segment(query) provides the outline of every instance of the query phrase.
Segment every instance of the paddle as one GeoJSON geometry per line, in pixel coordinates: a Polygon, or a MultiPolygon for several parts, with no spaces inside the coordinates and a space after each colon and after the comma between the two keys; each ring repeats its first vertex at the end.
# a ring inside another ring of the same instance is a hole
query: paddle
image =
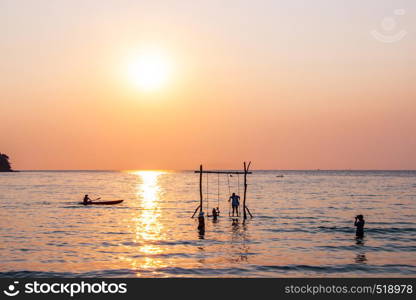
{"type": "Polygon", "coordinates": [[[91,202],[96,201],[101,199],[101,197],[97,198],[93,200],[91,200],[91,202]]]}

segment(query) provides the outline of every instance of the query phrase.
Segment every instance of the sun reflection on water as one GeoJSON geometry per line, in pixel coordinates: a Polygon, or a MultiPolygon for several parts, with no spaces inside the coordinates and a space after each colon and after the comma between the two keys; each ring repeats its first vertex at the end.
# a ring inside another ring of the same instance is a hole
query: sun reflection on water
{"type": "Polygon", "coordinates": [[[160,196],[161,188],[158,182],[160,175],[167,173],[164,171],[136,171],[131,172],[139,177],[140,181],[137,186],[137,196],[140,202],[140,210],[138,214],[134,219],[136,232],[135,237],[135,242],[139,245],[138,252],[140,258],[132,263],[135,268],[142,269],[157,268],[164,267],[163,261],[157,258],[157,256],[163,253],[163,249],[158,245],[160,241],[165,239],[163,231],[163,225],[160,219],[162,214],[160,207],[160,196]]]}

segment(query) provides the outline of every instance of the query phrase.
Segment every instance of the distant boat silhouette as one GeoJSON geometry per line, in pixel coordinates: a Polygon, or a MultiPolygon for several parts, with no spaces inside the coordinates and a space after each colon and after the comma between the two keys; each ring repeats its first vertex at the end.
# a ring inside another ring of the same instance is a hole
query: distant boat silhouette
{"type": "Polygon", "coordinates": [[[86,203],[82,202],[78,203],[80,204],[87,205],[112,205],[121,203],[125,200],[112,200],[108,201],[94,201],[86,203]]]}

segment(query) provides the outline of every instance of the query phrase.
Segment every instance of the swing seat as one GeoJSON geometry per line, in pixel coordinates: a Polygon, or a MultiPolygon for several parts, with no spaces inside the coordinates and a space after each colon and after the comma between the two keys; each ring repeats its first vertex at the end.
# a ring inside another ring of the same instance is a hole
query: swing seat
{"type": "MultiPolygon", "coordinates": [[[[213,217],[213,215],[211,214],[207,214],[207,217],[213,217]]],[[[220,217],[220,214],[218,214],[217,217],[220,217]]]]}

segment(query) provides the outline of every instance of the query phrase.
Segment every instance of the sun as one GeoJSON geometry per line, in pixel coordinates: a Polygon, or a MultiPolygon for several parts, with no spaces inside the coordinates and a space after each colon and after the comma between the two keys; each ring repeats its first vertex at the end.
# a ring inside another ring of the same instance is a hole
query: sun
{"type": "Polygon", "coordinates": [[[144,52],[137,55],[128,65],[128,76],[131,82],[136,86],[142,90],[147,91],[152,91],[157,90],[161,88],[166,85],[170,76],[171,72],[171,65],[166,55],[156,51],[149,52],[144,52]]]}

